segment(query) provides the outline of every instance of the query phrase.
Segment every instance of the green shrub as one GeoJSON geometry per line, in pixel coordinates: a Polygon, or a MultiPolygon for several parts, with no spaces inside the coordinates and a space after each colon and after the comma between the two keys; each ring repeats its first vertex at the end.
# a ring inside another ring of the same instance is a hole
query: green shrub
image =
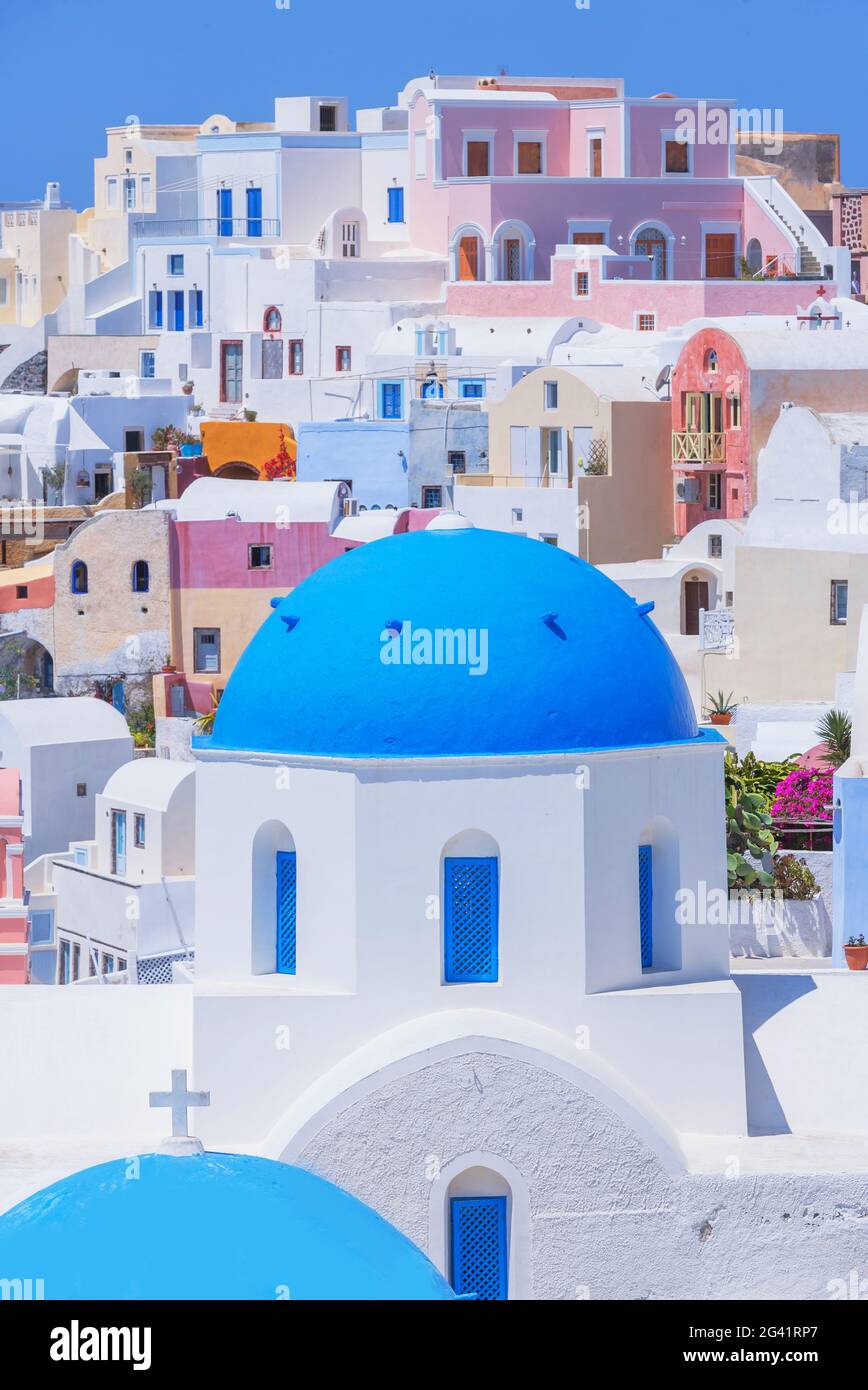
{"type": "Polygon", "coordinates": [[[816,878],[804,859],[798,859],[795,855],[785,854],[776,857],[773,868],[775,889],[781,892],[785,899],[797,901],[809,901],[817,897],[821,890],[816,878]]]}

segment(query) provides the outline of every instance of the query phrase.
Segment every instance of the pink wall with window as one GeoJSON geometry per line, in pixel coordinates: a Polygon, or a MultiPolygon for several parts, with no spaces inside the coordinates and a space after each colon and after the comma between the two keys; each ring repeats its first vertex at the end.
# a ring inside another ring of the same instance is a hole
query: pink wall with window
{"type": "MultiPolygon", "coordinates": [[[[662,153],[664,132],[675,132],[679,127],[678,113],[690,110],[698,113],[698,103],[675,101],[668,102],[649,101],[646,105],[627,102],[630,156],[629,172],[632,177],[661,177],[663,170],[662,153]]],[[[706,123],[700,112],[693,125],[698,138],[691,146],[691,175],[671,175],[669,180],[683,178],[686,182],[690,177],[727,178],[730,172],[730,143],[708,143],[708,137],[716,133],[713,119],[706,123]]],[[[727,103],[709,103],[708,110],[710,117],[715,110],[728,110],[727,103]]]]}
{"type": "Polygon", "coordinates": [[[321,565],[345,551],[348,542],[331,537],[327,522],[300,522],[284,528],[274,523],[241,522],[228,519],[171,523],[173,585],[178,588],[287,589],[294,587],[321,565]],[[272,546],[271,568],[249,568],[249,546],[272,546]]]}
{"type": "Polygon", "coordinates": [[[674,479],[694,478],[698,484],[699,499],[693,503],[675,503],[676,533],[681,537],[702,521],[724,518],[738,519],[749,514],[752,502],[750,375],[740,348],[735,340],[721,329],[709,328],[698,331],[685,343],[672,374],[672,428],[674,433],[684,433],[689,427],[687,395],[719,395],[722,401],[721,418],[725,458],[721,467],[708,466],[694,472],[673,468],[674,479]],[[721,477],[720,507],[709,508],[709,476],[713,472],[721,477]]]}
{"type": "Polygon", "coordinates": [[[572,177],[593,177],[592,170],[589,164],[589,134],[603,135],[603,177],[623,177],[622,140],[622,128],[623,108],[622,104],[591,106],[573,107],[570,112],[570,165],[569,172],[572,177]]]}

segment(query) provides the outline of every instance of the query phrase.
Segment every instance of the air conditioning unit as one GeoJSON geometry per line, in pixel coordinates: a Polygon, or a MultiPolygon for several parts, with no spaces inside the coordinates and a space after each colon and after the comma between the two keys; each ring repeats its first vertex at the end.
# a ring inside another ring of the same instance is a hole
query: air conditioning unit
{"type": "Polygon", "coordinates": [[[699,480],[692,478],[677,480],[675,490],[676,501],[682,503],[692,503],[700,501],[699,480]]]}
{"type": "Polygon", "coordinates": [[[354,517],[359,515],[359,502],[358,498],[348,497],[343,500],[343,517],[354,517]]]}

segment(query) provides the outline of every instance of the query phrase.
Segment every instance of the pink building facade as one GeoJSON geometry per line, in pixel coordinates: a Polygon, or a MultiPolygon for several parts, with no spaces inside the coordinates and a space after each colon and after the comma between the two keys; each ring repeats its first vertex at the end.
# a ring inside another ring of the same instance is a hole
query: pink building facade
{"type": "Polygon", "coordinates": [[[22,985],[28,982],[29,972],[28,916],[24,900],[23,861],[23,817],[21,813],[20,775],[16,768],[0,769],[0,985],[22,985]]]}
{"type": "Polygon", "coordinates": [[[575,313],[575,265],[591,282],[579,285],[594,319],[633,328],[635,313],[653,314],[662,329],[695,312],[740,313],[758,308],[776,313],[793,311],[806,300],[805,282],[786,284],[801,273],[804,249],[795,233],[756,187],[735,176],[734,103],[682,100],[668,95],[646,99],[625,98],[620,81],[598,83],[530,80],[524,90],[501,89],[496,78],[463,89],[447,83],[408,90],[410,163],[408,201],[411,244],[449,257],[448,311],[479,315],[575,313]],[[602,247],[607,249],[605,270],[596,269],[602,247]],[[698,282],[711,290],[689,292],[698,282]],[[632,282],[644,282],[637,298],[632,282]]]}

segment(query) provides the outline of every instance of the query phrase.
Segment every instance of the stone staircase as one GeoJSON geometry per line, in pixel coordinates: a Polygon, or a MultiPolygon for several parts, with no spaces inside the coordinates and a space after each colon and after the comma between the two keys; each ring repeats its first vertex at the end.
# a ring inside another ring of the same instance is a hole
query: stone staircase
{"type": "Polygon", "coordinates": [[[773,203],[766,199],[767,204],[774,214],[795,239],[799,248],[799,278],[810,279],[824,279],[823,267],[820,263],[815,254],[811,251],[797,231],[787,220],[780,211],[773,203]]]}

